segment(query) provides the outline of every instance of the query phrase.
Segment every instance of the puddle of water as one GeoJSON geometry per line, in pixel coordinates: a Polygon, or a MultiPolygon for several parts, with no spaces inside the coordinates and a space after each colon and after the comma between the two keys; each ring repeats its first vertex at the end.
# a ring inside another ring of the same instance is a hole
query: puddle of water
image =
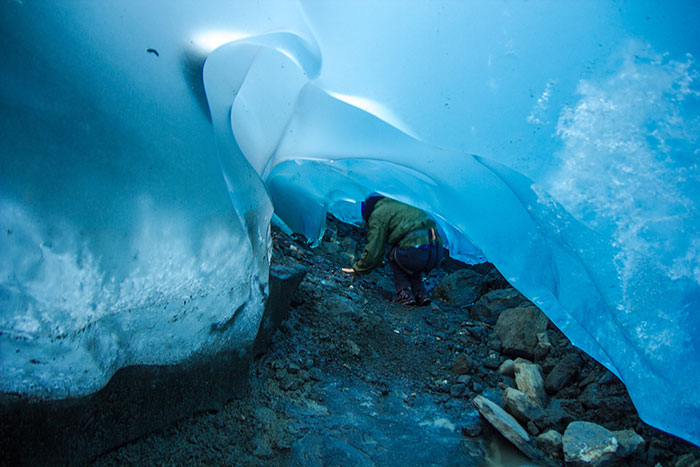
{"type": "Polygon", "coordinates": [[[486,435],[487,455],[484,465],[488,467],[541,467],[542,464],[534,462],[526,456],[519,450],[499,434],[486,435]]]}

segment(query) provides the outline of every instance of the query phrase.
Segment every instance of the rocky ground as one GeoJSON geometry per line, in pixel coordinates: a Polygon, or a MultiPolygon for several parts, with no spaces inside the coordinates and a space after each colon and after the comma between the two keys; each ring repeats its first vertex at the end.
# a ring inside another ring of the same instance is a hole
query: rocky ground
{"type": "Polygon", "coordinates": [[[92,465],[467,465],[562,465],[566,457],[567,465],[655,465],[679,467],[700,466],[700,449],[648,426],[639,419],[623,384],[608,371],[573,346],[536,307],[515,290],[488,264],[468,266],[449,259],[426,279],[434,303],[425,307],[404,307],[390,303],[393,289],[387,267],[359,280],[339,272],[361,252],[362,231],[329,217],[323,243],[312,251],[304,241],[273,230],[274,262],[302,264],[308,268],[286,321],[274,337],[271,348],[253,363],[246,393],[217,412],[202,413],[101,456],[92,465]]]}

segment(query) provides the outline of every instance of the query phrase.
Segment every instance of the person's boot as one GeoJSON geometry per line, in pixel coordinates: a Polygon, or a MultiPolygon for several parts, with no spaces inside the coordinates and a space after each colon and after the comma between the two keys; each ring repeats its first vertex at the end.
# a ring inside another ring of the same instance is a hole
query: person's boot
{"type": "Polygon", "coordinates": [[[415,296],[415,304],[418,306],[426,306],[430,304],[431,303],[431,299],[429,298],[425,292],[421,293],[420,293],[415,296]]]}
{"type": "Polygon", "coordinates": [[[407,306],[408,305],[414,305],[416,302],[412,296],[408,289],[402,289],[396,293],[396,296],[394,297],[393,302],[396,303],[407,306]]]}
{"type": "Polygon", "coordinates": [[[425,306],[430,304],[432,302],[428,296],[420,275],[411,279],[411,287],[413,294],[415,298],[415,304],[418,306],[425,306]]]}

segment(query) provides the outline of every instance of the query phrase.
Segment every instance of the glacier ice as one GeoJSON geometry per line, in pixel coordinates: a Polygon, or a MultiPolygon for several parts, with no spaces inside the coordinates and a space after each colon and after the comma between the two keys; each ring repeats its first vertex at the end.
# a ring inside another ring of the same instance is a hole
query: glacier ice
{"type": "Polygon", "coordinates": [[[231,343],[244,350],[254,337],[266,291],[268,232],[272,211],[290,228],[314,240],[321,235],[327,210],[353,221],[353,204],[371,191],[380,191],[431,211],[446,234],[452,254],[472,262],[485,255],[576,344],[623,379],[644,421],[700,444],[700,348],[700,236],[698,231],[700,103],[696,58],[700,44],[695,23],[700,7],[692,2],[620,4],[616,2],[412,2],[410,6],[391,2],[280,2],[263,5],[221,0],[198,6],[157,1],[144,6],[130,1],[94,6],[71,0],[59,5],[5,1],[0,7],[4,35],[2,103],[0,314],[0,390],[47,397],[85,394],[102,386],[118,367],[138,363],[169,363],[231,343]],[[235,325],[220,333],[216,324],[234,319],[235,325]]]}

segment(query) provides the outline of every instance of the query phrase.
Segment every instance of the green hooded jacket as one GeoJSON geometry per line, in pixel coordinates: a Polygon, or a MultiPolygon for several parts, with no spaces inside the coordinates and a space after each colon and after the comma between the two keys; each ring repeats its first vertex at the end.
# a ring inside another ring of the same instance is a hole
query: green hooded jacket
{"type": "MultiPolygon", "coordinates": [[[[426,213],[419,209],[389,198],[383,198],[377,202],[368,220],[368,227],[367,244],[360,258],[352,267],[356,273],[362,275],[367,274],[382,264],[385,251],[385,245],[407,248],[425,245],[429,245],[429,229],[433,229],[437,232],[436,224],[426,213]]],[[[437,244],[442,245],[441,239],[437,235],[437,244]]]]}

